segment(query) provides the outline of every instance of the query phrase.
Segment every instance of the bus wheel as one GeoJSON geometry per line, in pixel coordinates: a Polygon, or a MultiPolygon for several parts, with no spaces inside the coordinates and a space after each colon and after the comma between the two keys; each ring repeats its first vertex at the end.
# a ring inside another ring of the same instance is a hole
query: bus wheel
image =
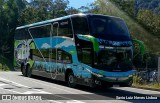
{"type": "Polygon", "coordinates": [[[122,87],[131,87],[133,82],[133,80],[130,80],[130,81],[122,84],[122,87]]]}
{"type": "Polygon", "coordinates": [[[69,72],[71,73],[68,73],[67,80],[68,86],[73,88],[74,87],[76,86],[75,79],[73,72],[69,72]]]}
{"type": "Polygon", "coordinates": [[[27,76],[26,67],[25,65],[22,65],[21,68],[23,76],[27,77],[25,76],[27,76]]]}
{"type": "Polygon", "coordinates": [[[28,64],[26,67],[27,74],[28,75],[26,76],[31,78],[32,76],[32,70],[28,64]]]}

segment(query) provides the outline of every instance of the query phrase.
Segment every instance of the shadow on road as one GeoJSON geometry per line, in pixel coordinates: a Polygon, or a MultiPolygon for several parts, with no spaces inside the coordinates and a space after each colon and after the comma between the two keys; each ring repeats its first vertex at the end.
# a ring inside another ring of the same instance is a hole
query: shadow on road
{"type": "MultiPolygon", "coordinates": [[[[160,102],[160,94],[149,94],[139,93],[135,93],[138,91],[132,92],[133,91],[122,90],[115,88],[103,88],[105,87],[94,88],[78,85],[73,89],[76,89],[90,93],[88,94],[57,94],[62,96],[65,97],[70,98],[74,100],[122,100],[134,103],[156,103],[160,102]],[[156,98],[157,96],[157,100],[156,98]]],[[[32,79],[35,79],[40,80],[46,82],[54,83],[62,86],[67,86],[65,82],[58,81],[42,77],[36,76],[32,76],[32,79]]],[[[18,75],[21,76],[23,75],[18,75]]],[[[139,90],[138,88],[137,90],[139,90]]]]}

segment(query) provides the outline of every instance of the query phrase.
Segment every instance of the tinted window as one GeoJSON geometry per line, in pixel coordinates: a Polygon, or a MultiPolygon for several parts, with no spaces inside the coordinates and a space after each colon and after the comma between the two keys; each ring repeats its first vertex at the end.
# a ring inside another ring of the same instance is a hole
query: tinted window
{"type": "Polygon", "coordinates": [[[62,36],[73,37],[72,35],[72,31],[70,19],[65,19],[67,20],[63,20],[59,21],[59,27],[58,32],[58,36],[62,36]]]}
{"type": "Polygon", "coordinates": [[[74,34],[88,34],[89,32],[88,26],[87,19],[86,17],[73,17],[72,20],[74,32],[74,34]]]}
{"type": "Polygon", "coordinates": [[[120,41],[118,40],[130,40],[130,37],[128,29],[125,23],[122,19],[113,17],[101,16],[93,16],[89,17],[89,18],[91,30],[92,35],[96,37],[104,39],[116,40],[120,41]]]}
{"type": "Polygon", "coordinates": [[[71,54],[68,53],[62,50],[57,50],[57,62],[64,63],[72,63],[72,58],[71,54]]]}
{"type": "Polygon", "coordinates": [[[53,23],[53,34],[52,32],[53,36],[57,36],[57,33],[59,25],[58,23],[53,23]]]}
{"type": "Polygon", "coordinates": [[[27,29],[27,28],[23,29],[17,29],[15,33],[15,40],[20,40],[27,39],[31,39],[31,37],[27,29]]]}
{"type": "Polygon", "coordinates": [[[91,65],[92,61],[91,49],[89,48],[81,48],[83,49],[78,49],[78,60],[83,63],[86,64],[91,65]]]}
{"type": "Polygon", "coordinates": [[[44,26],[40,26],[32,28],[29,29],[30,32],[33,37],[33,38],[37,38],[50,37],[51,31],[51,25],[42,25],[44,26]]]}

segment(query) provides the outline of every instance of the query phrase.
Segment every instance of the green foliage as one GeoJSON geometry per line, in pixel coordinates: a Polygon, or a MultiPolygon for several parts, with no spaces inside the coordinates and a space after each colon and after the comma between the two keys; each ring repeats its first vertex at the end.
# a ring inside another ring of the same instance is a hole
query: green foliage
{"type": "Polygon", "coordinates": [[[134,16],[134,10],[135,6],[134,8],[135,0],[109,0],[118,6],[118,8],[119,8],[125,12],[130,16],[134,16]]]}
{"type": "Polygon", "coordinates": [[[9,71],[10,70],[8,66],[5,64],[4,65],[0,63],[0,71],[9,71]]]}
{"type": "Polygon", "coordinates": [[[18,16],[18,10],[15,0],[0,0],[0,32],[1,30],[0,37],[1,35],[0,40],[0,55],[2,55],[2,56],[11,60],[13,60],[13,37],[14,31],[16,27],[18,16]]]}
{"type": "Polygon", "coordinates": [[[137,20],[148,30],[157,37],[160,38],[160,16],[156,14],[155,15],[152,11],[148,10],[139,10],[138,14],[137,15],[137,20]]]}
{"type": "Polygon", "coordinates": [[[138,76],[133,76],[133,85],[140,85],[142,80],[142,78],[138,76]]]}
{"type": "Polygon", "coordinates": [[[0,70],[6,71],[11,70],[12,70],[13,66],[12,65],[12,61],[11,61],[0,55],[0,70]]]}

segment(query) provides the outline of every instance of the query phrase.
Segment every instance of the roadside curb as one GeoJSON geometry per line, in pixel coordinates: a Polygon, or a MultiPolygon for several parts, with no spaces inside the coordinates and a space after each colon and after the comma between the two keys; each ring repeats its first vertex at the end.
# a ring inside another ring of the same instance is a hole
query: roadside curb
{"type": "Polygon", "coordinates": [[[132,88],[144,89],[147,90],[160,91],[160,89],[149,88],[141,87],[132,86],[132,88]]]}

